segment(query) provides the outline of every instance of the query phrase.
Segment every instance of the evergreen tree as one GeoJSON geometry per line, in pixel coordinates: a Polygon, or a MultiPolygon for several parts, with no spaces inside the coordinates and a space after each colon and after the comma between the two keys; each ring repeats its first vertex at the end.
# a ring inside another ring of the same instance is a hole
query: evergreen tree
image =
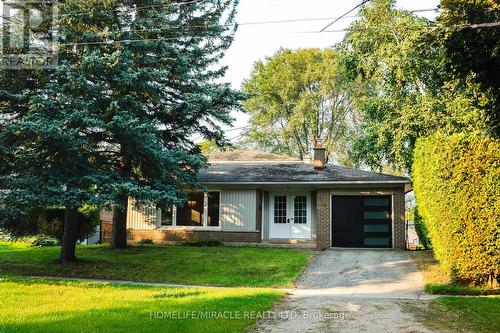
{"type": "Polygon", "coordinates": [[[184,189],[198,186],[196,175],[206,160],[191,139],[196,133],[221,145],[225,141],[219,125],[232,122],[229,111],[238,105],[241,95],[219,80],[224,75],[225,67],[216,65],[232,41],[236,1],[69,1],[61,5],[58,23],[60,39],[59,66],[54,72],[44,72],[44,83],[40,88],[29,91],[8,84],[2,96],[2,131],[0,150],[9,157],[10,165],[3,174],[4,184],[10,184],[3,201],[8,208],[21,202],[44,205],[65,205],[67,210],[61,257],[63,261],[74,260],[76,209],[86,202],[114,208],[113,247],[120,248],[126,247],[126,210],[129,197],[134,197],[142,204],[166,205],[181,204],[185,198],[184,189]],[[22,110],[15,118],[8,116],[15,103],[6,102],[9,91],[14,91],[26,102],[22,110]]]}

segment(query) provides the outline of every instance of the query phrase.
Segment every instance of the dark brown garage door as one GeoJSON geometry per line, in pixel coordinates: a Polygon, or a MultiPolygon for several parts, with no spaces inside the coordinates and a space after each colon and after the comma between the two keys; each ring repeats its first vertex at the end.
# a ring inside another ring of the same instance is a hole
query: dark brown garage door
{"type": "Polygon", "coordinates": [[[391,199],[390,196],[332,196],[332,246],[341,247],[392,247],[391,199]]]}

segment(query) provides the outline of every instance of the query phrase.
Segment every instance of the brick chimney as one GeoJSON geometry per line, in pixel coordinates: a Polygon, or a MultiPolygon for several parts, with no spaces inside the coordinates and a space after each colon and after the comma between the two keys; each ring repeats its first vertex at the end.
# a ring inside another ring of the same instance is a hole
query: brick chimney
{"type": "Polygon", "coordinates": [[[325,168],[326,158],[326,148],[323,147],[321,140],[316,140],[316,143],[313,149],[313,161],[314,169],[317,170],[322,170],[325,168]]]}

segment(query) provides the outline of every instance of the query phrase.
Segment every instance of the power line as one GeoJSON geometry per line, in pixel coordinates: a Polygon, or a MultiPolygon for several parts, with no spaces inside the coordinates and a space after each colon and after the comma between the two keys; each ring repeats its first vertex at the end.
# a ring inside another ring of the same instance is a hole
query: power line
{"type": "Polygon", "coordinates": [[[347,15],[361,6],[367,3],[370,0],[363,0],[363,1],[348,11],[343,14],[327,25],[320,30],[319,32],[322,32],[335,23],[345,16],[347,15]]]}
{"type": "MultiPolygon", "coordinates": [[[[342,17],[326,17],[298,18],[278,20],[260,21],[255,21],[243,22],[237,24],[240,26],[264,25],[271,24],[292,23],[297,22],[320,21],[330,20],[334,20],[344,18],[355,18],[360,17],[359,13],[354,15],[346,15],[342,17]]],[[[405,10],[413,13],[425,12],[438,11],[440,8],[426,8],[425,9],[405,10]]]]}

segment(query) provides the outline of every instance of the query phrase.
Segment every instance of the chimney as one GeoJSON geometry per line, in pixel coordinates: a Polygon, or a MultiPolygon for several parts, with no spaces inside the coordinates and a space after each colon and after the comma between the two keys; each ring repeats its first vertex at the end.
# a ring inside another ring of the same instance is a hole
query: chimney
{"type": "Polygon", "coordinates": [[[325,168],[326,156],[326,148],[323,147],[321,140],[316,140],[316,143],[313,149],[313,161],[314,169],[317,170],[322,170],[325,168]]]}

